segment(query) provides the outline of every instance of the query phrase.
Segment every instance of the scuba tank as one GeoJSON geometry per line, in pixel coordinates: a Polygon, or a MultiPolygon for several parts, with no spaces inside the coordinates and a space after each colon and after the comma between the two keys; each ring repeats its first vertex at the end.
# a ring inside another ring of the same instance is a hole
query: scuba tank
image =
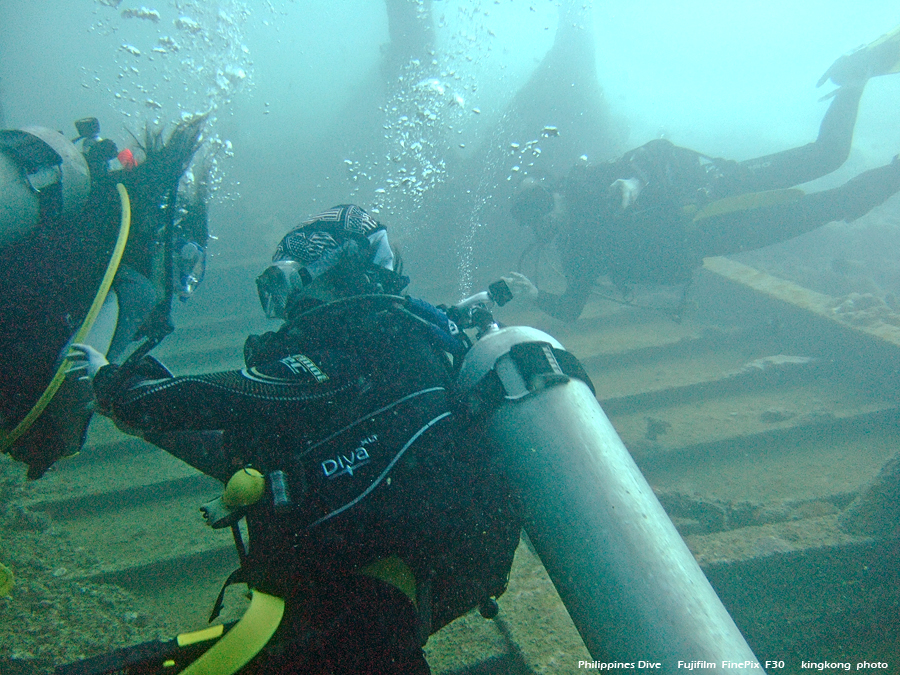
{"type": "Polygon", "coordinates": [[[519,489],[524,506],[525,529],[593,658],[603,662],[643,663],[665,673],[678,672],[677,661],[688,663],[704,658],[713,673],[725,670],[723,660],[763,672],[744,639],[595,398],[583,368],[552,336],[530,327],[499,327],[491,320],[477,327],[480,338],[466,355],[457,378],[463,402],[480,423],[484,434],[495,449],[512,485],[519,489]]]}
{"type": "Polygon", "coordinates": [[[4,247],[15,242],[23,237],[36,226],[39,221],[40,213],[38,197],[30,188],[22,175],[22,170],[13,158],[0,151],[0,193],[2,197],[0,201],[0,247],[4,247]]]}
{"type": "Polygon", "coordinates": [[[85,206],[91,185],[88,163],[79,149],[59,132],[43,127],[27,127],[21,130],[0,130],[0,220],[0,246],[10,245],[28,235],[45,216],[68,218],[78,214],[85,206]]]}

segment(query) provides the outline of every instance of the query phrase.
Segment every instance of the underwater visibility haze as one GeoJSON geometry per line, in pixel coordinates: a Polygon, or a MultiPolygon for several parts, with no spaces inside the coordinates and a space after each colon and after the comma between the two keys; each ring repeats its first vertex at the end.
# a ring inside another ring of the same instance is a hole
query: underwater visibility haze
{"type": "MultiPolygon", "coordinates": [[[[507,0],[163,0],[141,3],[125,0],[0,0],[0,128],[45,126],[75,138],[74,120],[97,116],[104,136],[135,150],[146,126],[169,128],[195,114],[207,114],[202,137],[211,173],[207,275],[192,299],[175,307],[175,331],[157,351],[176,374],[235,367],[246,334],[271,329],[260,310],[254,282],[287,230],[334,204],[356,203],[387,225],[413,283],[411,294],[452,305],[519,267],[544,289],[563,290],[561,254],[515,221],[510,212],[523,181],[561,178],[574,166],[598,165],[657,138],[718,158],[744,161],[813,142],[835,86],[815,84],[836,58],[900,26],[897,2],[832,0],[782,2],[507,0]]],[[[830,224],[790,241],[711,262],[685,289],[638,284],[626,291],[601,278],[577,321],[554,320],[520,299],[496,312],[504,323],[533,325],[552,334],[583,362],[607,414],[753,649],[769,673],[843,672],[843,663],[890,662],[875,672],[900,672],[900,632],[890,627],[900,603],[895,528],[859,526],[867,494],[893,494],[900,435],[896,360],[900,344],[900,202],[896,196],[857,220],[830,224]]],[[[72,465],[27,484],[11,459],[0,461],[0,604],[0,665],[48,667],[201,625],[227,563],[211,563],[192,588],[189,569],[230,544],[197,521],[198,496],[216,487],[192,482],[196,473],[134,441],[117,451],[122,434],[96,420],[88,446],[72,465]],[[133,486],[134,475],[159,475],[152,485],[133,486]]],[[[438,633],[428,647],[434,673],[477,672],[482,661],[512,673],[579,673],[590,659],[534,553],[523,543],[497,625],[469,615],[438,633]]],[[[849,159],[835,172],[801,187],[809,192],[836,187],[900,154],[900,73],[871,78],[862,96],[849,159]]]]}

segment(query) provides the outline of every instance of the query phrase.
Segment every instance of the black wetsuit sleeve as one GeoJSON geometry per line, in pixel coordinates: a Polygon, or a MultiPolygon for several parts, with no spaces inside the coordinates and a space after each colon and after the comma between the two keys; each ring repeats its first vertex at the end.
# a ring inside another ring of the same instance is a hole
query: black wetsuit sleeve
{"type": "MultiPolygon", "coordinates": [[[[556,294],[540,290],[535,302],[538,308],[550,316],[563,321],[572,322],[578,319],[589,299],[597,277],[606,272],[606,262],[602,252],[585,252],[583,232],[573,231],[560,236],[557,241],[566,284],[563,294],[556,294]]],[[[578,227],[602,227],[600,223],[581,223],[578,227]]]]}
{"type": "Polygon", "coordinates": [[[121,378],[115,366],[103,367],[95,379],[94,387],[100,409],[117,421],[143,434],[190,430],[214,430],[233,429],[265,422],[294,413],[308,415],[330,396],[351,385],[333,379],[313,360],[300,353],[248,369],[150,380],[121,378]]]}
{"type": "Polygon", "coordinates": [[[143,435],[144,440],[161,449],[207,475],[226,483],[238,467],[232,463],[230,454],[226,451],[225,434],[217,430],[201,430],[199,431],[151,432],[143,435]]]}
{"type": "Polygon", "coordinates": [[[566,322],[572,322],[578,319],[588,300],[593,284],[593,279],[577,278],[569,282],[564,294],[556,294],[540,291],[535,301],[538,308],[550,316],[566,322]]]}

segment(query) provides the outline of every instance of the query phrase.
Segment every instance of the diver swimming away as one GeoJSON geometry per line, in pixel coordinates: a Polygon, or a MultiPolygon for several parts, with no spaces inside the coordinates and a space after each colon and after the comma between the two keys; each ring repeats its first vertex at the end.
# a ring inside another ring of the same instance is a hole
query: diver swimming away
{"type": "Polygon", "coordinates": [[[900,72],[900,27],[871,43],[837,60],[818,81],[819,86],[830,80],[838,85],[814,143],[742,162],[711,157],[661,139],[653,140],[615,160],[597,165],[577,165],[562,179],[524,182],[512,208],[512,216],[533,231],[538,247],[554,241],[559,252],[567,288],[559,295],[528,288],[538,307],[551,316],[571,322],[580,316],[598,276],[605,276],[626,295],[634,284],[687,285],[705,257],[742,252],[785,241],[833,221],[854,221],[900,191],[900,155],[887,165],[865,172],[837,188],[809,193],[794,187],[837,170],[849,155],[860,100],[869,78],[900,72]]]}

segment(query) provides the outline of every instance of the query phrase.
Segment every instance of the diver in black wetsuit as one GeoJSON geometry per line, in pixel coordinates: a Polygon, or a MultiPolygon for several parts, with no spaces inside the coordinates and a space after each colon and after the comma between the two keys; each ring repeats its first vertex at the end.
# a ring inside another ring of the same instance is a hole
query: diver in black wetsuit
{"type": "Polygon", "coordinates": [[[107,350],[109,360],[121,361],[138,340],[153,338],[154,344],[171,331],[170,297],[186,298],[202,277],[204,248],[207,240],[207,169],[193,171],[191,182],[183,178],[200,147],[204,115],[184,119],[170,131],[146,129],[141,146],[145,160],[138,165],[130,149],[118,154],[115,142],[101,137],[99,121],[92,117],[76,121],[78,137],[70,141],[61,132],[42,127],[0,131],[0,450],[27,464],[29,479],[39,478],[57,459],[73,455],[82,449],[93,410],[91,387],[65,378],[59,358],[75,335],[90,330],[84,339],[107,350]],[[120,261],[113,254],[118,236],[129,234],[120,261]],[[102,280],[119,265],[110,290],[102,280]],[[96,300],[106,299],[98,314],[90,309],[96,300]],[[120,169],[109,165],[118,156],[120,169]]]}
{"type": "Polygon", "coordinates": [[[802,147],[742,162],[710,157],[657,139],[603,165],[575,167],[565,178],[550,185],[534,182],[523,186],[511,212],[521,223],[531,226],[540,241],[556,240],[567,284],[562,296],[538,291],[519,274],[517,292],[530,294],[545,313],[572,322],[581,314],[597,277],[603,275],[625,292],[632,284],[687,284],[704,257],[741,252],[784,241],[832,221],[857,219],[900,190],[900,159],[861,174],[838,188],[808,194],[786,189],[826,175],[840,167],[849,155],[859,102],[868,78],[900,70],[900,28],[868,46],[841,58],[821,77],[820,85],[830,78],[839,87],[821,125],[817,140],[802,147]]]}
{"type": "Polygon", "coordinates": [[[422,301],[395,296],[406,286],[383,226],[358,207],[344,204],[321,214],[293,229],[278,246],[273,263],[257,280],[266,315],[286,320],[280,330],[247,339],[244,370],[173,378],[160,371],[124,372],[84,345],[73,348],[93,378],[99,404],[112,418],[222,481],[243,467],[252,467],[268,478],[270,494],[247,511],[250,540],[240,575],[253,589],[285,599],[286,615],[271,643],[241,673],[428,673],[421,647],[429,634],[504,590],[521,525],[509,492],[480,447],[465,441],[465,429],[453,401],[454,362],[467,348],[442,311],[422,301]],[[193,446],[172,432],[199,431],[206,435],[193,446]]]}

